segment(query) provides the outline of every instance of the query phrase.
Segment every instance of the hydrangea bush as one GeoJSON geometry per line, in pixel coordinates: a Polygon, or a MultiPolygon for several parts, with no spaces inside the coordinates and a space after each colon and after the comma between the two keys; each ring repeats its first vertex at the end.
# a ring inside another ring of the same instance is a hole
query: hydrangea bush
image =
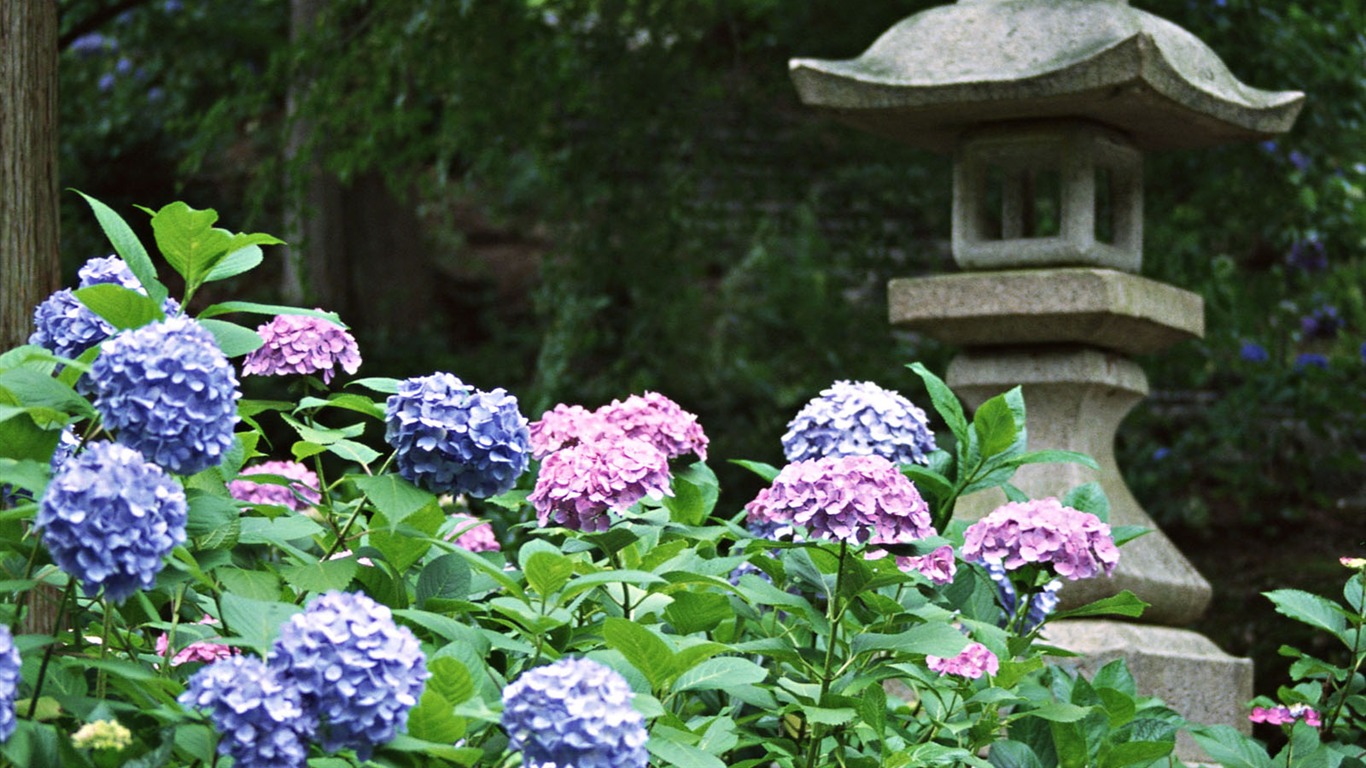
{"type": "MultiPolygon", "coordinates": [[[[177,203],[149,213],[163,261],[183,280],[184,293],[171,298],[155,263],[120,215],[89,200],[118,255],[90,261],[70,294],[92,343],[52,343],[51,311],[38,310],[34,343],[0,354],[0,558],[10,590],[0,603],[0,689],[0,762],[20,766],[297,768],[495,766],[782,766],[1169,766],[1176,732],[1188,724],[1158,701],[1142,697],[1119,661],[1084,679],[1056,663],[1041,635],[1059,617],[1141,614],[1142,601],[1122,590],[1089,607],[1058,602],[1063,581],[1110,576],[1135,530],[1106,523],[1108,505],[1094,484],[1053,499],[1029,499],[1010,483],[1016,467],[1049,460],[1095,464],[1077,453],[1028,450],[1024,403],[1018,388],[989,400],[969,416],[937,376],[913,364],[947,433],[936,439],[921,409],[877,384],[837,382],[791,420],[786,467],[737,460],[769,484],[751,501],[724,498],[707,461],[709,442],[698,417],[660,392],[627,393],[607,404],[559,404],[532,422],[513,393],[470,385],[450,371],[358,379],[361,355],[341,318],[324,311],[233,301],[195,302],[205,283],[236,279],[261,263],[275,238],[215,228],[216,214],[177,203]],[[953,517],[958,498],[990,489],[1008,502],[971,527],[953,517]],[[280,398],[264,376],[282,377],[293,397],[280,398]]],[[[1342,609],[1299,594],[1271,593],[1286,615],[1317,622],[1347,645],[1346,660],[1305,657],[1281,702],[1258,701],[1251,717],[1290,729],[1291,743],[1339,766],[1362,726],[1363,564],[1357,564],[1342,609]]],[[[1238,754],[1257,768],[1273,765],[1263,748],[1230,728],[1191,727],[1211,754],[1238,754]]]]}

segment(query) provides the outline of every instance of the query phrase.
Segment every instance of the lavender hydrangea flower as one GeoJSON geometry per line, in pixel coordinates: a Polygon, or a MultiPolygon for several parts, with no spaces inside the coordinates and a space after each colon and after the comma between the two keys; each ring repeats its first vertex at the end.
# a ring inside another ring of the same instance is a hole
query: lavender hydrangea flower
{"type": "Polygon", "coordinates": [[[492,526],[486,521],[482,521],[468,515],[456,515],[452,517],[453,526],[445,538],[454,542],[458,546],[472,552],[499,551],[501,548],[492,526]],[[463,531],[456,537],[456,531],[463,531]]]}
{"type": "Polygon", "coordinates": [[[642,395],[631,395],[625,401],[615,400],[598,410],[597,414],[609,424],[617,427],[628,437],[646,440],[671,459],[691,452],[705,462],[709,441],[695,415],[682,409],[677,403],[662,394],[647,391],[642,395]]]}
{"type": "Polygon", "coordinates": [[[368,759],[374,747],[391,741],[399,729],[405,727],[409,710],[417,703],[428,675],[420,645],[410,630],[395,624],[390,609],[361,594],[331,592],[314,598],[303,613],[294,615],[281,629],[267,659],[285,682],[298,690],[305,714],[318,721],[318,736],[325,751],[333,752],[350,746],[362,760],[368,759]]]}
{"type": "Polygon", "coordinates": [[[562,448],[603,437],[620,435],[621,430],[597,413],[578,405],[570,405],[561,403],[543,414],[541,418],[529,425],[529,438],[533,457],[539,460],[562,448]]]}
{"type": "Polygon", "coordinates": [[[199,671],[190,679],[188,688],[178,699],[182,705],[207,711],[214,728],[221,735],[217,753],[233,758],[235,768],[302,768],[307,762],[308,742],[317,726],[317,719],[304,709],[300,692],[277,672],[255,657],[233,656],[217,661],[199,671]]]}
{"type": "Polygon", "coordinates": [[[943,545],[927,555],[898,557],[896,561],[898,568],[904,572],[916,571],[922,574],[933,583],[939,585],[949,584],[953,581],[956,573],[956,561],[953,547],[949,545],[943,545]]]}
{"type": "Polygon", "coordinates": [[[284,375],[292,373],[303,374],[321,372],[324,383],[330,382],[338,365],[349,374],[354,374],[359,368],[361,361],[356,340],[347,330],[322,318],[300,315],[280,315],[256,329],[266,344],[247,355],[243,364],[243,375],[284,375]]]}
{"type": "Polygon", "coordinates": [[[1302,720],[1311,727],[1318,728],[1322,727],[1320,714],[1307,704],[1298,704],[1291,706],[1278,705],[1273,707],[1254,706],[1248,720],[1255,723],[1266,723],[1276,725],[1292,725],[1298,720],[1302,720]]]}
{"type": "Polygon", "coordinates": [[[1330,339],[1336,337],[1343,325],[1338,309],[1331,305],[1323,305],[1314,309],[1308,314],[1301,318],[1301,329],[1305,338],[1312,339],[1330,339]]]}
{"type": "Polygon", "coordinates": [[[926,660],[928,668],[942,675],[948,674],[976,680],[984,675],[995,675],[999,670],[999,658],[981,643],[972,642],[956,656],[947,659],[927,654],[926,660]]]}
{"type": "Polygon", "coordinates": [[[1108,526],[1094,515],[1063,506],[1058,499],[1050,497],[1022,502],[1008,502],[966,529],[962,557],[969,561],[979,560],[1002,563],[1006,570],[1014,570],[1031,563],[1042,565],[1058,575],[1071,580],[1090,578],[1101,573],[1112,574],[1120,556],[1108,526]]]}
{"type": "Polygon", "coordinates": [[[301,512],[320,502],[320,481],[316,474],[300,463],[291,461],[268,461],[243,469],[238,478],[227,485],[232,498],[250,503],[282,506],[301,512]],[[260,474],[269,474],[282,476],[294,481],[287,485],[255,482],[241,478],[260,474]]]}
{"type": "Polygon", "coordinates": [[[789,522],[806,527],[812,536],[858,544],[879,544],[906,543],[933,535],[928,505],[913,484],[887,459],[877,456],[853,456],[808,460],[787,464],[770,486],[762,490],[746,507],[749,522],[789,522]]]}
{"type": "Polygon", "coordinates": [[[1240,356],[1242,360],[1255,363],[1263,363],[1269,361],[1269,354],[1263,346],[1251,341],[1242,343],[1240,350],[1240,356]]]}
{"type": "MultiPolygon", "coordinates": [[[[1028,633],[1043,623],[1046,619],[1057,607],[1060,601],[1058,593],[1063,583],[1057,579],[1053,579],[1043,586],[1041,590],[1030,598],[1030,603],[1022,625],[1019,629],[1022,633],[1028,633]]],[[[1003,609],[1001,620],[1002,626],[1006,626],[1014,616],[1019,606],[1018,591],[1007,574],[1004,565],[998,562],[985,561],[981,563],[996,586],[998,599],[1003,609]]]]}
{"type": "Polygon", "coordinates": [[[52,294],[35,308],[33,319],[34,328],[27,343],[40,346],[58,356],[70,359],[74,359],[114,334],[116,330],[112,325],[81,303],[70,289],[61,289],[52,294]]]}
{"type": "Polygon", "coordinates": [[[186,540],[187,503],[183,489],[157,465],[146,461],[138,451],[116,443],[102,442],[90,444],[84,452],[69,459],[56,471],[42,500],[35,521],[51,557],[63,571],[80,580],[86,596],[94,596],[103,586],[106,598],[119,603],[140,589],[151,589],[168,553],[186,540]]]}
{"type": "Polygon", "coordinates": [[[466,493],[479,499],[509,491],[530,462],[530,440],[526,417],[521,414],[516,397],[499,388],[485,392],[469,386],[450,373],[437,373],[400,382],[397,394],[388,397],[386,408],[386,441],[395,448],[395,462],[400,476],[435,493],[466,493]]]}
{"type": "Polygon", "coordinates": [[[148,459],[178,474],[192,474],[220,463],[228,449],[236,442],[232,431],[237,422],[238,382],[232,368],[209,331],[188,317],[178,316],[117,335],[105,343],[90,372],[95,385],[95,404],[107,428],[117,431],[117,440],[143,453],[148,459]]]}
{"type": "Polygon", "coordinates": [[[1329,366],[1329,360],[1327,356],[1319,353],[1302,353],[1297,356],[1295,363],[1295,371],[1304,370],[1310,368],[1327,369],[1329,366]]]}
{"type": "Polygon", "coordinates": [[[837,381],[809,402],[792,420],[782,438],[785,456],[789,462],[831,457],[876,455],[898,464],[928,464],[927,454],[936,450],[936,444],[923,411],[897,392],[885,389],[872,382],[837,381]]]}
{"type": "Polygon", "coordinates": [[[8,626],[0,625],[0,742],[7,741],[16,729],[15,700],[21,677],[21,659],[8,626]]]}
{"type": "Polygon", "coordinates": [[[626,438],[619,438],[577,443],[548,455],[542,464],[534,490],[528,498],[535,508],[540,526],[549,526],[551,520],[564,527],[590,532],[606,530],[610,524],[609,511],[623,512],[645,497],[658,499],[671,494],[668,457],[648,441],[626,438]]]}
{"type": "Polygon", "coordinates": [[[112,255],[107,257],[96,257],[87,261],[78,271],[79,284],[82,288],[100,284],[115,284],[127,289],[145,293],[143,286],[124,260],[112,255]]]}
{"type": "Polygon", "coordinates": [[[577,768],[646,768],[649,756],[644,746],[648,738],[643,716],[630,704],[634,694],[626,680],[617,672],[595,661],[565,657],[551,664],[527,671],[504,689],[501,723],[509,737],[511,749],[520,751],[528,768],[550,768],[570,766],[577,768]]]}

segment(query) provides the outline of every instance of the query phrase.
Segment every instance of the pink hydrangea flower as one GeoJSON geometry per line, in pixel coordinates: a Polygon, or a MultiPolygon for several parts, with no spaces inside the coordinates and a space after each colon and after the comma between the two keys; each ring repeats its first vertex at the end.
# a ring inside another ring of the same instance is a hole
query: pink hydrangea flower
{"type": "Polygon", "coordinates": [[[956,656],[947,659],[927,654],[926,660],[929,669],[942,675],[948,674],[977,680],[985,674],[994,675],[999,671],[999,661],[995,654],[980,643],[972,642],[956,656]]]}
{"type": "MultiPolygon", "coordinates": [[[[193,662],[204,663],[211,663],[220,659],[240,654],[240,650],[234,647],[207,641],[195,641],[179,651],[172,658],[170,664],[174,667],[193,662]]],[[[165,657],[169,648],[169,636],[165,633],[161,633],[155,643],[155,651],[158,656],[165,657]]],[[[218,624],[212,617],[206,614],[200,621],[195,623],[206,625],[218,624]]]]}
{"type": "Polygon", "coordinates": [[[233,498],[250,503],[284,506],[295,511],[302,511],[320,502],[321,498],[319,491],[320,483],[316,474],[303,465],[293,461],[268,461],[245,469],[239,473],[239,477],[228,484],[228,489],[233,498]],[[254,474],[268,474],[282,476],[294,481],[287,486],[273,483],[259,483],[239,478],[254,474]]]}
{"type": "Polygon", "coordinates": [[[983,560],[1002,563],[1007,570],[1015,570],[1028,563],[1037,563],[1050,567],[1057,575],[1073,580],[1093,577],[1101,573],[1112,574],[1120,556],[1109,527],[1094,515],[1063,506],[1059,500],[1052,497],[1021,502],[1009,502],[967,528],[962,554],[965,561],[983,560]]]}
{"type": "Polygon", "coordinates": [[[672,459],[691,452],[705,462],[709,441],[695,415],[682,409],[677,403],[662,394],[647,391],[642,395],[632,395],[623,401],[615,400],[596,411],[602,418],[624,431],[627,436],[647,440],[672,459]]]}
{"type": "Polygon", "coordinates": [[[610,523],[608,510],[622,512],[647,496],[656,499],[671,494],[667,456],[647,441],[628,438],[606,438],[588,442],[580,442],[550,454],[544,460],[534,489],[528,498],[535,508],[540,526],[547,526],[551,521],[568,528],[592,532],[606,530],[610,523]]]}
{"type": "Polygon", "coordinates": [[[896,557],[897,567],[904,572],[918,571],[933,583],[941,585],[951,583],[956,575],[956,564],[953,547],[949,545],[943,545],[929,554],[921,556],[896,557]]]}
{"type": "Polygon", "coordinates": [[[912,482],[903,475],[894,464],[879,456],[852,456],[808,460],[787,464],[769,487],[762,490],[746,507],[748,522],[754,524],[789,523],[806,527],[813,537],[837,540],[856,544],[905,543],[933,535],[928,506],[912,482]]]}
{"type": "Polygon", "coordinates": [[[454,526],[450,532],[445,538],[454,542],[458,546],[472,552],[499,551],[501,547],[492,527],[488,522],[478,520],[470,515],[453,515],[454,526]],[[456,537],[456,532],[464,530],[456,537]]]}
{"type": "Polygon", "coordinates": [[[609,423],[596,412],[588,410],[578,405],[559,404],[542,415],[541,419],[529,424],[530,442],[533,457],[539,460],[552,453],[568,446],[609,436],[618,436],[622,434],[621,429],[609,423]]]}
{"type": "Polygon", "coordinates": [[[1322,726],[1320,715],[1317,711],[1305,704],[1298,704],[1290,706],[1261,707],[1254,706],[1248,720],[1255,723],[1266,723],[1276,725],[1287,725],[1292,724],[1298,720],[1303,720],[1307,725],[1317,728],[1322,726]]]}
{"type": "Polygon", "coordinates": [[[303,374],[321,372],[324,383],[329,383],[337,365],[352,375],[358,370],[361,360],[355,339],[347,330],[322,318],[300,315],[280,315],[256,329],[266,344],[248,355],[243,364],[243,375],[281,375],[293,373],[303,374]]]}
{"type": "Polygon", "coordinates": [[[1355,569],[1362,569],[1366,568],[1366,558],[1360,557],[1348,557],[1344,556],[1339,559],[1341,564],[1345,567],[1355,569]]]}

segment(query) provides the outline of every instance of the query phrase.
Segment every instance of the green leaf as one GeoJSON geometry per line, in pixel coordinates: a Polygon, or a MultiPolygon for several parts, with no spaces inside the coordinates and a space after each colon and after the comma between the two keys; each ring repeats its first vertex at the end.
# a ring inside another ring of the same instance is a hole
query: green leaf
{"type": "Polygon", "coordinates": [[[163,320],[165,316],[162,308],[142,293],[114,284],[104,283],[77,289],[73,293],[79,301],[92,311],[107,321],[117,329],[132,329],[139,328],[151,322],[163,320]]]}
{"type": "Polygon", "coordinates": [[[279,600],[282,594],[278,577],[269,572],[231,567],[222,567],[215,570],[214,574],[221,583],[224,589],[240,596],[254,600],[272,602],[279,600]]]}
{"type": "Polygon", "coordinates": [[[766,668],[746,659],[735,657],[715,657],[706,660],[679,675],[673,686],[673,691],[702,690],[723,690],[730,687],[757,684],[765,680],[769,676],[766,668]]]}
{"type": "Polygon", "coordinates": [[[655,574],[638,570],[623,569],[603,571],[575,577],[564,589],[564,599],[568,600],[584,591],[593,587],[611,583],[620,583],[639,586],[668,583],[665,579],[655,574]]]}
{"type": "Polygon", "coordinates": [[[1104,756],[1100,762],[1100,768],[1125,768],[1129,766],[1146,766],[1170,754],[1175,746],[1174,742],[1134,741],[1114,745],[1104,756]]]}
{"type": "Polygon", "coordinates": [[[1062,500],[1063,505],[1077,510],[1095,515],[1103,522],[1107,522],[1110,510],[1110,503],[1104,491],[1098,483],[1090,482],[1071,489],[1062,500]]]}
{"type": "Polygon", "coordinates": [[[1226,725],[1205,726],[1201,725],[1192,725],[1187,729],[1198,745],[1217,763],[1224,768],[1272,768],[1274,761],[1266,754],[1265,748],[1251,738],[1226,725]]]}
{"type": "Polygon", "coordinates": [[[186,279],[187,286],[197,286],[215,265],[227,254],[232,242],[232,235],[226,230],[213,228],[219,214],[213,209],[197,210],[180,201],[165,206],[153,215],[151,222],[157,244],[169,264],[186,279]]]}
{"type": "Polygon", "coordinates": [[[856,718],[858,713],[852,708],[825,708],[807,705],[802,707],[802,711],[810,722],[832,726],[837,726],[847,724],[856,718]]]}
{"type": "Polygon", "coordinates": [[[646,743],[646,749],[659,760],[661,765],[667,765],[676,768],[726,768],[726,764],[716,757],[698,747],[661,737],[657,730],[646,743]]]}
{"type": "Polygon", "coordinates": [[[437,504],[437,499],[433,494],[421,489],[395,474],[385,474],[376,476],[351,474],[346,477],[369,498],[371,504],[382,513],[391,525],[396,525],[411,515],[427,506],[437,504]]]}
{"type": "Polygon", "coordinates": [[[1118,594],[1104,598],[1074,609],[1058,611],[1049,616],[1050,620],[1102,615],[1114,615],[1135,618],[1140,617],[1149,604],[1140,599],[1129,590],[1124,590],[1118,594]]]}
{"type": "Polygon", "coordinates": [[[1021,713],[1022,716],[1035,717],[1046,721],[1060,723],[1071,723],[1081,720],[1094,711],[1094,707],[1084,707],[1066,702],[1055,702],[1047,703],[1037,708],[1021,713]]]}
{"type": "Polygon", "coordinates": [[[780,469],[771,465],[766,463],[746,460],[733,459],[729,462],[749,470],[757,475],[766,482],[771,482],[780,474],[780,469]]]}
{"type": "Polygon", "coordinates": [[[191,493],[188,499],[188,513],[186,527],[186,533],[190,538],[195,539],[237,522],[241,512],[229,499],[200,493],[191,493]]]}
{"type": "Polygon", "coordinates": [[[381,394],[397,394],[401,381],[397,379],[381,377],[371,377],[369,378],[355,379],[348,383],[347,386],[359,386],[381,394]]]}
{"type": "Polygon", "coordinates": [[[961,446],[968,442],[968,428],[965,413],[957,397],[945,383],[921,364],[917,362],[907,366],[924,381],[933,405],[961,446]]]}
{"type": "Polygon", "coordinates": [[[200,318],[198,322],[210,332],[225,356],[229,358],[244,356],[264,346],[264,340],[255,331],[230,322],[211,319],[200,318]]]}
{"type": "Polygon", "coordinates": [[[991,743],[988,755],[989,763],[996,768],[1044,768],[1037,756],[1029,746],[1019,741],[1007,740],[1001,740],[991,743]]]}
{"type": "Polygon", "coordinates": [[[919,491],[933,496],[941,500],[947,499],[953,495],[953,483],[942,475],[919,465],[908,464],[900,466],[900,472],[913,482],[919,491]]]}
{"type": "Polygon", "coordinates": [[[206,308],[198,314],[198,318],[215,317],[221,315],[239,312],[274,316],[283,314],[315,317],[327,320],[343,328],[347,327],[336,313],[320,310],[307,309],[283,305],[276,305],[242,301],[229,301],[214,304],[206,308]]]}
{"type": "Polygon", "coordinates": [[[249,245],[229,252],[204,276],[203,281],[208,282],[222,280],[242,274],[255,268],[264,260],[263,253],[260,247],[256,245],[249,245]]]}
{"type": "Polygon", "coordinates": [[[1071,463],[1081,465],[1093,470],[1098,470],[1099,466],[1093,458],[1083,453],[1065,450],[1040,450],[1021,453],[1006,459],[1004,465],[1013,467],[1017,467],[1029,464],[1050,463],[1071,463]]]}
{"type": "Polygon", "coordinates": [[[885,737],[887,714],[887,696],[880,684],[874,684],[866,687],[860,694],[860,716],[863,722],[873,729],[881,739],[885,737]]]}
{"type": "Polygon", "coordinates": [[[255,517],[242,518],[240,542],[246,544],[268,544],[278,546],[289,546],[291,542],[311,537],[323,531],[322,526],[306,517],[293,515],[270,519],[255,517]]]}
{"type": "Polygon", "coordinates": [[[1154,532],[1154,529],[1145,526],[1133,525],[1126,525],[1124,526],[1114,526],[1111,531],[1114,542],[1116,546],[1121,546],[1129,542],[1137,539],[1143,536],[1154,532]]]}
{"type": "Polygon", "coordinates": [[[44,408],[79,417],[93,417],[97,414],[90,403],[70,386],[30,368],[15,368],[0,373],[0,403],[25,407],[29,409],[44,408]]]}
{"type": "Polygon", "coordinates": [[[436,558],[426,565],[419,576],[415,593],[417,607],[422,608],[428,600],[436,599],[447,600],[460,600],[468,597],[471,580],[471,572],[469,566],[461,556],[453,554],[447,554],[436,558]]]}
{"type": "Polygon", "coordinates": [[[673,602],[665,608],[664,615],[676,633],[682,635],[713,630],[723,621],[735,617],[728,597],[717,593],[688,591],[672,594],[673,602]]]}
{"type": "Polygon", "coordinates": [[[351,556],[342,558],[323,560],[307,564],[296,564],[282,568],[281,573],[287,583],[299,590],[311,592],[324,592],[343,589],[348,586],[359,568],[357,560],[351,556]]]}
{"type": "Polygon", "coordinates": [[[571,559],[557,552],[547,551],[539,551],[530,555],[525,562],[524,571],[529,586],[544,598],[553,594],[562,588],[574,573],[574,565],[571,559]]]}
{"type": "Polygon", "coordinates": [[[709,511],[701,489],[689,480],[675,475],[672,484],[673,496],[664,496],[663,505],[671,512],[671,521],[684,525],[698,526],[704,522],[709,511]]]}
{"type": "Polygon", "coordinates": [[[352,440],[343,439],[327,444],[324,450],[348,461],[367,466],[379,458],[382,454],[366,445],[352,440]]]}
{"type": "Polygon", "coordinates": [[[1275,606],[1277,612],[1313,627],[1329,632],[1351,647],[1346,631],[1345,619],[1339,611],[1339,606],[1334,602],[1318,595],[1295,589],[1281,589],[1263,593],[1275,606]]]}
{"type": "MultiPolygon", "coordinates": [[[[644,625],[622,618],[610,617],[605,620],[603,627],[604,642],[608,647],[621,653],[629,663],[641,672],[656,690],[662,687],[673,666],[674,652],[665,641],[644,625]]],[[[686,690],[676,685],[674,690],[686,690]]]]}
{"type": "Polygon", "coordinates": [[[127,264],[147,292],[152,302],[159,307],[169,295],[165,286],[158,280],[155,268],[146,250],[125,220],[103,203],[81,192],[75,191],[90,205],[102,229],[117,253],[127,264]]]}
{"type": "MultiPolygon", "coordinates": [[[[434,536],[441,524],[447,518],[434,498],[431,503],[406,516],[401,524],[393,524],[382,512],[372,519],[368,540],[399,573],[403,573],[426,554],[432,545],[429,537],[434,536]]],[[[467,558],[467,562],[474,563],[467,558]]]]}
{"type": "Polygon", "coordinates": [[[461,704],[475,694],[475,684],[466,666],[457,659],[447,656],[431,659],[427,666],[431,676],[426,684],[428,689],[434,690],[453,705],[461,704]]]}
{"type": "Polygon", "coordinates": [[[1004,452],[1014,443],[1018,433],[1013,413],[1006,401],[1005,395],[999,395],[986,401],[978,408],[973,417],[973,425],[983,457],[988,458],[1004,452]]]}
{"type": "Polygon", "coordinates": [[[50,462],[30,459],[17,460],[9,458],[0,458],[0,485],[8,485],[32,492],[35,498],[39,498],[48,484],[50,477],[50,462]]]}
{"type": "Polygon", "coordinates": [[[905,632],[894,634],[864,633],[854,637],[850,650],[855,654],[871,651],[890,651],[902,653],[923,654],[949,658],[957,655],[968,645],[968,639],[959,631],[948,623],[928,622],[918,625],[905,632]]]}
{"type": "Polygon", "coordinates": [[[220,598],[223,622],[234,637],[241,639],[246,646],[265,656],[284,622],[297,613],[303,611],[300,607],[289,603],[255,600],[225,591],[220,598]]]}
{"type": "Polygon", "coordinates": [[[465,731],[465,722],[454,714],[454,705],[433,689],[429,688],[424,691],[418,704],[408,713],[408,726],[407,731],[410,736],[430,742],[452,744],[463,736],[465,731]]]}

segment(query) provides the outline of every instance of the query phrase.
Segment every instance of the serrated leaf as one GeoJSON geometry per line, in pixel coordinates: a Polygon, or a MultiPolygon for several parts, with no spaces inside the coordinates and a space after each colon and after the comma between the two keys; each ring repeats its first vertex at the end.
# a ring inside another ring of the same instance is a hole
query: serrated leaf
{"type": "Polygon", "coordinates": [[[289,603],[255,600],[225,591],[220,598],[222,613],[221,617],[227,631],[264,657],[284,622],[297,613],[303,611],[300,607],[289,603]]]}
{"type": "MultiPolygon", "coordinates": [[[[667,643],[650,629],[645,626],[626,619],[611,617],[606,619],[603,628],[604,641],[607,646],[621,653],[629,663],[641,672],[656,690],[662,686],[672,668],[674,653],[667,643]]],[[[685,690],[676,686],[674,690],[685,690]]]]}
{"type": "Polygon", "coordinates": [[[396,525],[425,506],[437,504],[437,499],[433,494],[421,489],[395,474],[373,475],[350,475],[346,476],[369,498],[371,504],[382,513],[391,525],[396,525]]]}
{"type": "Polygon", "coordinates": [[[269,544],[279,546],[288,546],[291,542],[316,535],[324,530],[321,525],[303,516],[291,515],[270,519],[255,517],[243,518],[240,542],[246,544],[269,544]]]}
{"type": "Polygon", "coordinates": [[[201,318],[212,317],[239,312],[243,313],[267,315],[301,315],[325,319],[343,328],[347,327],[335,312],[307,309],[285,305],[277,305],[243,301],[229,301],[214,304],[201,311],[197,316],[201,318]]]}
{"type": "Polygon", "coordinates": [[[1225,768],[1271,768],[1273,762],[1261,745],[1249,737],[1226,725],[1207,726],[1193,725],[1187,729],[1196,742],[1212,759],[1225,768]]]}
{"type": "Polygon", "coordinates": [[[230,278],[244,273],[258,266],[264,259],[262,249],[256,245],[249,245],[229,252],[204,276],[203,281],[210,282],[230,278]]]}
{"type": "Polygon", "coordinates": [[[928,494],[940,500],[947,499],[953,495],[953,484],[945,477],[924,467],[916,465],[902,465],[900,469],[901,473],[911,480],[922,494],[928,494]]]}
{"type": "Polygon", "coordinates": [[[367,466],[379,458],[382,454],[366,445],[350,440],[343,439],[326,445],[325,450],[348,461],[367,466]]]}
{"type": "Polygon", "coordinates": [[[184,277],[188,285],[198,285],[220,259],[227,255],[233,236],[228,231],[212,227],[219,217],[214,209],[197,210],[178,200],[161,208],[152,218],[151,224],[158,247],[169,264],[184,277]]]}
{"type": "Polygon", "coordinates": [[[1098,470],[1099,466],[1093,458],[1083,453],[1065,450],[1040,450],[1021,453],[1005,460],[1005,465],[1017,467],[1029,464],[1050,463],[1071,463],[1081,465],[1093,470],[1098,470]]]}
{"type": "Polygon", "coordinates": [[[766,679],[768,674],[765,668],[749,660],[736,657],[715,657],[706,660],[679,675],[673,686],[673,691],[700,690],[722,690],[733,686],[754,685],[766,679]]]}
{"type": "Polygon", "coordinates": [[[893,634],[864,633],[855,637],[851,643],[851,651],[856,654],[872,651],[891,651],[901,653],[923,654],[949,658],[957,655],[968,645],[968,639],[959,631],[948,623],[926,622],[901,633],[893,634]]]}
{"type": "Polygon", "coordinates": [[[907,366],[924,381],[934,407],[960,444],[966,444],[968,439],[968,429],[967,420],[961,404],[950,388],[938,377],[918,362],[907,366]]]}
{"type": "Polygon", "coordinates": [[[761,462],[747,460],[733,459],[729,462],[749,470],[758,476],[766,482],[771,482],[780,474],[780,469],[769,464],[761,462]]]}
{"type": "Polygon", "coordinates": [[[89,309],[104,319],[117,329],[132,329],[139,328],[151,322],[163,320],[165,316],[162,308],[145,295],[116,284],[104,283],[77,289],[73,293],[76,298],[89,309]]]}
{"type": "Polygon", "coordinates": [[[573,574],[574,570],[573,560],[557,552],[541,551],[530,554],[524,565],[524,573],[529,586],[543,597],[548,597],[562,588],[573,574]]]}
{"type": "Polygon", "coordinates": [[[1081,720],[1094,711],[1095,707],[1085,707],[1065,702],[1055,702],[1047,703],[1037,708],[1024,712],[1021,716],[1029,716],[1056,723],[1071,723],[1081,720]]]}
{"type": "Polygon", "coordinates": [[[463,720],[454,714],[454,705],[434,690],[428,689],[423,693],[418,705],[408,713],[408,732],[410,736],[430,742],[452,744],[464,735],[465,728],[463,720]]]}
{"type": "Polygon", "coordinates": [[[728,597],[720,594],[704,592],[678,592],[673,595],[674,601],[664,609],[664,614],[676,633],[683,635],[699,632],[706,632],[716,628],[721,622],[735,617],[728,597]]]}
{"type": "Polygon", "coordinates": [[[225,321],[201,318],[197,321],[214,336],[216,342],[226,357],[233,358],[246,355],[265,345],[261,336],[251,329],[225,321]]]}
{"type": "Polygon", "coordinates": [[[1110,503],[1104,491],[1098,483],[1090,482],[1071,489],[1062,500],[1063,505],[1077,510],[1095,515],[1103,522],[1107,522],[1110,510],[1110,503]]]}
{"type": "Polygon", "coordinates": [[[159,280],[150,257],[142,244],[125,220],[105,204],[79,191],[75,191],[90,205],[103,231],[117,253],[127,264],[147,292],[153,303],[160,307],[169,294],[167,289],[159,280]]]}
{"type": "Polygon", "coordinates": [[[1149,605],[1129,590],[1124,590],[1118,594],[1107,597],[1073,609],[1058,611],[1050,615],[1050,620],[1103,615],[1113,615],[1138,618],[1149,605]]]}
{"type": "Polygon", "coordinates": [[[426,684],[428,689],[434,690],[453,705],[461,704],[475,694],[475,685],[468,669],[459,660],[446,656],[431,659],[427,666],[431,676],[426,684]]]}
{"type": "Polygon", "coordinates": [[[188,500],[186,534],[192,538],[197,538],[237,520],[240,515],[239,509],[228,499],[201,493],[193,493],[188,500]]]}
{"type": "Polygon", "coordinates": [[[999,395],[989,399],[978,408],[973,417],[973,425],[983,457],[988,458],[1004,452],[1014,443],[1018,433],[1013,413],[1006,401],[1005,395],[999,395]]]}
{"type": "Polygon", "coordinates": [[[726,768],[725,763],[716,757],[695,746],[664,738],[652,736],[645,745],[647,750],[662,761],[661,765],[668,765],[677,768],[726,768]]]}
{"type": "Polygon", "coordinates": [[[457,554],[447,554],[436,558],[426,565],[419,576],[415,593],[417,607],[422,608],[428,600],[436,599],[453,600],[465,599],[468,595],[471,581],[471,571],[464,559],[457,554]]]}
{"type": "Polygon", "coordinates": [[[1351,647],[1346,631],[1345,620],[1339,611],[1337,604],[1323,597],[1300,590],[1290,589],[1281,589],[1263,593],[1275,606],[1277,612],[1308,625],[1328,632],[1351,647]]]}
{"type": "Polygon", "coordinates": [[[360,566],[353,557],[335,558],[307,564],[297,564],[285,567],[280,571],[287,583],[300,590],[311,592],[324,592],[343,589],[350,584],[360,566]]]}

